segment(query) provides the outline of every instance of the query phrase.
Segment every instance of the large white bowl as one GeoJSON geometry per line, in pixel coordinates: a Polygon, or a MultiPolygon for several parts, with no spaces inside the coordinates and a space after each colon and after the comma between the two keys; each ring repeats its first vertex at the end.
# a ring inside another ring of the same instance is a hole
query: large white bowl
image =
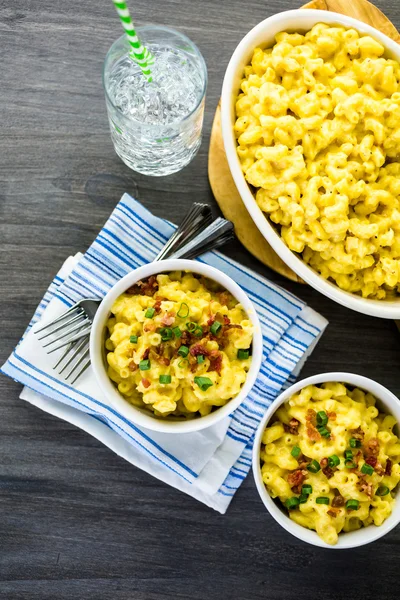
{"type": "Polygon", "coordinates": [[[128,419],[136,424],[145,428],[161,432],[172,433],[184,433],[196,431],[209,427],[213,425],[233,412],[247,396],[256,380],[260,368],[262,355],[262,333],[260,323],[255,308],[246,293],[228,276],[217,269],[200,262],[181,259],[171,259],[148,264],[129,273],[114,285],[104,298],[94,318],[90,338],[90,352],[91,364],[98,383],[112,406],[128,419]],[[106,322],[110,315],[111,308],[115,300],[130,287],[140,280],[149,276],[177,270],[192,272],[203,275],[217,282],[230,292],[243,306],[254,326],[252,361],[246,380],[238,395],[223,406],[206,416],[184,421],[174,421],[153,416],[150,412],[131,405],[118,391],[107,374],[104,346],[104,338],[106,322]]]}
{"type": "Polygon", "coordinates": [[[362,313],[383,318],[400,319],[400,301],[380,301],[366,299],[344,291],[332,283],[324,279],[286,246],[274,227],[270,223],[258,206],[242,171],[236,149],[237,145],[233,129],[235,121],[235,102],[245,67],[250,61],[255,47],[271,47],[274,43],[274,36],[280,31],[303,32],[308,31],[317,23],[339,24],[372,36],[386,47],[388,55],[400,61],[400,46],[379,31],[355,19],[329,11],[305,9],[299,9],[279,13],[261,22],[248,33],[241,41],[234,52],[227,67],[222,89],[221,106],[222,132],[226,154],[231,172],[242,199],[255,223],[264,237],[285,263],[304,280],[316,289],[330,298],[345,306],[362,313]]]}
{"type": "Polygon", "coordinates": [[[381,412],[392,414],[400,423],[400,401],[394,394],[380,384],[368,378],[354,374],[341,372],[334,372],[316,375],[302,380],[285,390],[272,404],[267,411],[257,430],[253,450],[253,473],[258,491],[265,506],[276,521],[287,531],[301,540],[320,547],[335,549],[346,549],[365,545],[378,539],[394,528],[400,521],[400,490],[397,491],[393,512],[380,527],[372,525],[352,532],[340,533],[338,543],[333,547],[322,540],[315,531],[310,530],[292,521],[283,507],[281,508],[278,501],[274,501],[269,494],[262,478],[260,466],[260,450],[263,432],[278,408],[292,396],[306,386],[311,385],[316,385],[326,382],[339,382],[357,387],[373,394],[377,400],[377,405],[381,412]]]}

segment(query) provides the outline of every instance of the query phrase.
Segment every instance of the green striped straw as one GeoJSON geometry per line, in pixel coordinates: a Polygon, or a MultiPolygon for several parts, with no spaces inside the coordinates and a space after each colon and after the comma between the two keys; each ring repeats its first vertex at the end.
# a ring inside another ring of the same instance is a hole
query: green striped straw
{"type": "Polygon", "coordinates": [[[131,46],[130,58],[138,64],[143,74],[150,83],[152,80],[152,76],[150,67],[154,62],[154,57],[148,49],[144,48],[136,33],[133,21],[130,15],[129,10],[124,0],[112,0],[116,9],[128,38],[129,43],[131,46]]]}

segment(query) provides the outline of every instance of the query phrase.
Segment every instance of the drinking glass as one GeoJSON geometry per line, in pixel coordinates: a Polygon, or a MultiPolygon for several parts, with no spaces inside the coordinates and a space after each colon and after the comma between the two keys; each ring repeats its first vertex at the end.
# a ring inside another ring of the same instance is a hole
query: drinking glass
{"type": "Polygon", "coordinates": [[[103,83],[112,140],[116,152],[127,166],[142,174],[157,176],[166,175],[179,171],[191,161],[200,147],[207,79],[207,70],[203,57],[194,43],[182,33],[163,26],[150,25],[137,28],[137,33],[143,45],[154,55],[155,61],[151,66],[152,82],[148,83],[137,64],[129,57],[130,47],[125,34],[113,43],[106,57],[103,72],[103,83]]]}

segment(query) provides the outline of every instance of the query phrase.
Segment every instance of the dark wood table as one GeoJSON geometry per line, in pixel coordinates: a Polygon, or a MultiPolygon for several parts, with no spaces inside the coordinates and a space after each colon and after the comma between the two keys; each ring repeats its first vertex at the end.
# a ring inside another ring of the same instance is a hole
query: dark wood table
{"type": "MultiPolygon", "coordinates": [[[[84,432],[19,400],[20,386],[0,376],[0,597],[5,600],[133,600],[181,599],[186,600],[234,600],[395,599],[399,594],[399,528],[369,547],[341,552],[313,548],[288,535],[264,510],[250,473],[224,517],[130,465],[84,432]]],[[[209,78],[203,146],[192,164],[180,173],[164,178],[147,178],[130,171],[114,154],[109,134],[101,83],[102,62],[109,46],[122,32],[111,1],[54,0],[51,4],[34,0],[1,1],[0,20],[2,54],[1,109],[0,266],[1,335],[0,362],[5,360],[16,344],[46,288],[65,257],[87,248],[125,190],[158,214],[177,220],[193,200],[210,202],[217,209],[207,181],[207,157],[210,128],[227,62],[238,41],[256,23],[275,12],[299,6],[294,0],[196,0],[159,0],[131,3],[137,20],[176,26],[197,42],[207,61],[209,78]]],[[[359,315],[333,303],[310,288],[284,280],[252,258],[239,243],[231,243],[226,253],[294,292],[329,319],[329,328],[302,372],[304,376],[330,370],[347,370],[370,376],[400,395],[399,358],[400,337],[393,322],[359,315]]],[[[379,1],[379,7],[400,27],[400,6],[396,0],[379,1]]]]}

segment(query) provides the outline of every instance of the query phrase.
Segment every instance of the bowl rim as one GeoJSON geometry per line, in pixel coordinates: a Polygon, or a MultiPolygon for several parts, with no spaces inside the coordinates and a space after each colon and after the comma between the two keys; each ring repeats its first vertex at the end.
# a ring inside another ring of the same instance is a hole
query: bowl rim
{"type": "Polygon", "coordinates": [[[392,392],[379,383],[367,377],[348,372],[326,372],[302,379],[282,392],[267,410],[257,429],[255,436],[252,455],[252,470],[258,493],[264,505],[272,517],[287,531],[299,539],[315,546],[337,550],[353,548],[365,545],[377,540],[385,535],[400,523],[400,485],[396,493],[396,502],[390,516],[378,527],[373,525],[350,532],[341,533],[337,544],[333,546],[328,544],[321,539],[315,531],[307,529],[291,520],[270,496],[261,476],[260,461],[260,451],[262,435],[266,426],[278,408],[294,394],[308,385],[316,385],[326,382],[339,382],[356,386],[373,394],[388,413],[392,414],[400,421],[400,401],[392,392]]]}
{"type": "Polygon", "coordinates": [[[186,433],[203,430],[214,425],[232,413],[241,403],[250,392],[257,378],[261,364],[263,340],[260,322],[255,307],[246,293],[236,282],[223,272],[202,262],[183,259],[168,259],[144,265],[130,272],[118,281],[109,291],[103,299],[96,313],[93,323],[90,336],[90,355],[92,367],[97,382],[110,405],[135,424],[150,430],[166,433],[186,433]],[[132,405],[117,391],[107,374],[102,357],[102,342],[104,327],[114,300],[132,285],[141,279],[149,276],[177,270],[199,273],[221,284],[242,304],[254,326],[252,362],[245,381],[238,395],[209,415],[186,421],[172,422],[155,417],[132,405]]]}
{"type": "Polygon", "coordinates": [[[244,204],[258,229],[280,258],[299,276],[318,291],[342,305],[364,314],[383,318],[400,319],[400,301],[366,299],[341,289],[331,282],[326,280],[287,247],[257,204],[244,177],[236,150],[237,145],[233,130],[234,119],[232,109],[232,102],[238,71],[243,68],[244,56],[252,52],[255,46],[254,39],[263,33],[273,35],[285,29],[301,29],[310,28],[318,22],[334,23],[357,29],[360,33],[371,35],[385,46],[386,50],[400,62],[400,46],[380,31],[354,18],[328,11],[312,9],[296,9],[278,13],[260,22],[245,35],[232,54],[225,73],[221,97],[221,114],[222,134],[226,156],[233,179],[244,204]],[[288,23],[297,23],[295,27],[288,23]]]}

